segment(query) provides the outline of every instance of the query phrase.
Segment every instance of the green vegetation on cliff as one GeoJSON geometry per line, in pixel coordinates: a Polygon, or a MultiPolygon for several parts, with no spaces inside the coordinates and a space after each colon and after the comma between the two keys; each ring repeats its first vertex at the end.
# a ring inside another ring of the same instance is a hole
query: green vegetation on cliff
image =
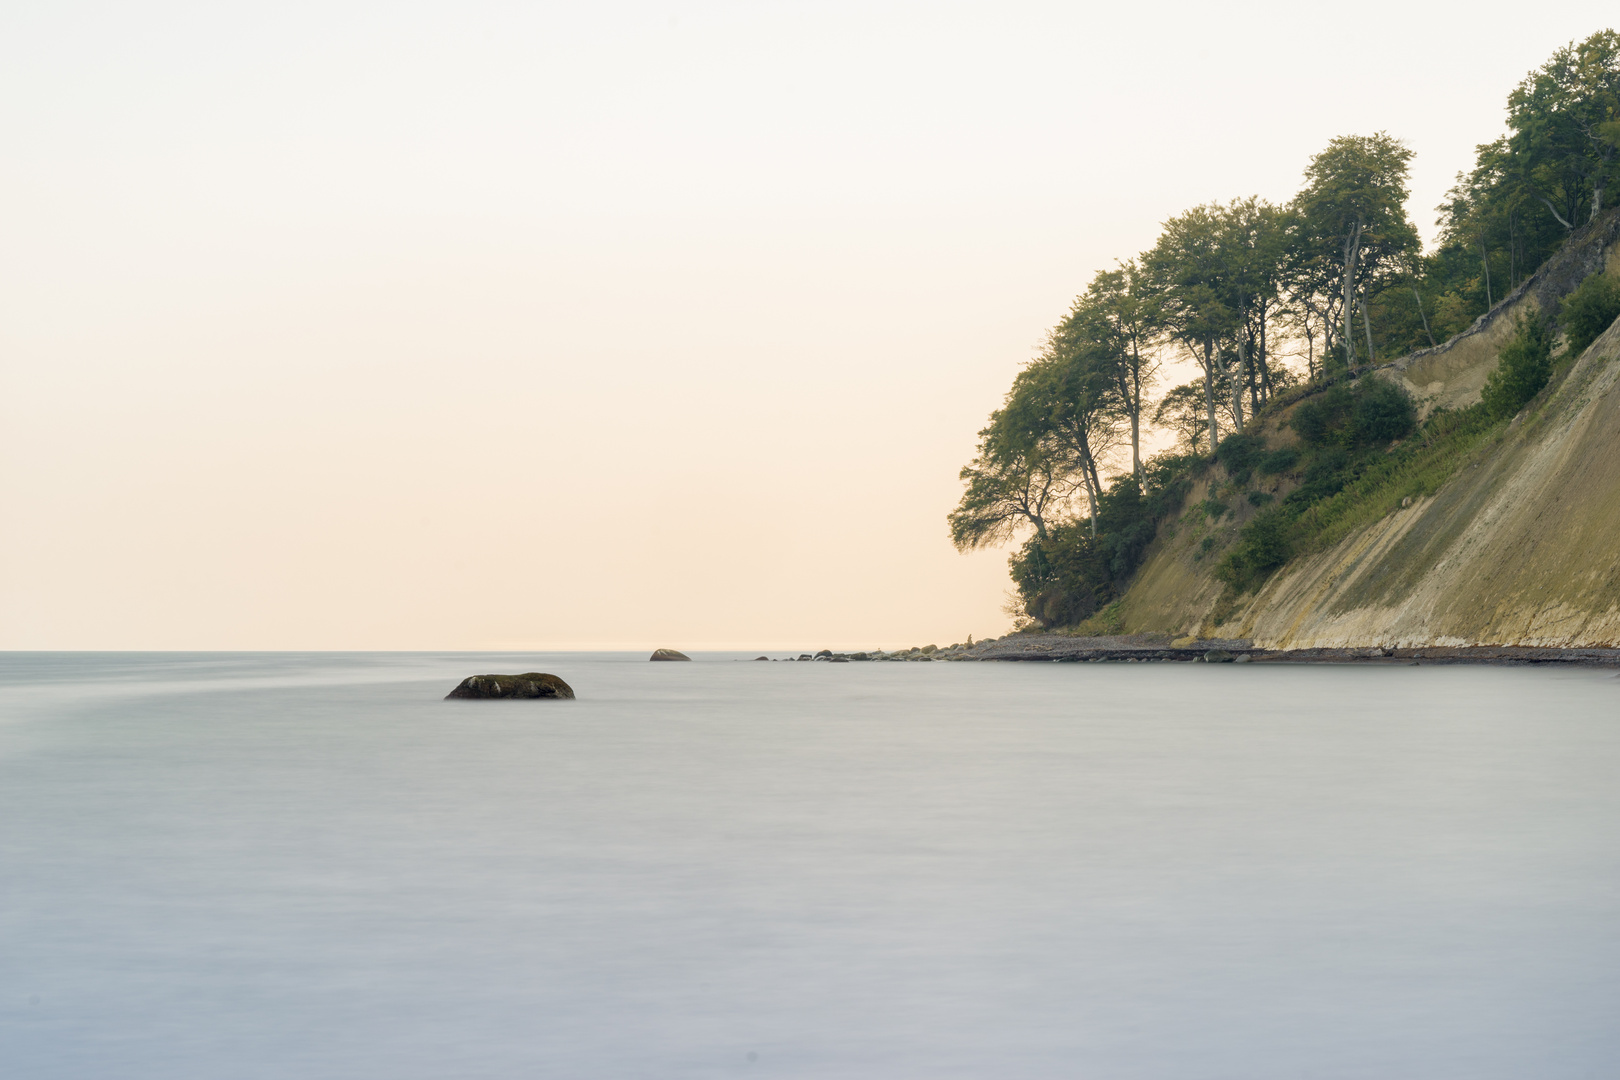
{"type": "Polygon", "coordinates": [[[1561,50],[1509,95],[1508,134],[1479,148],[1474,171],[1460,177],[1441,212],[1439,245],[1424,253],[1406,211],[1409,149],[1386,133],[1335,138],[1308,163],[1299,195],[1280,207],[1252,197],[1209,203],[1169,219],[1151,249],[1096,276],[1017,378],[961,475],[968,489],[949,518],[953,543],[963,549],[1023,539],[1008,563],[1024,617],[1045,627],[1117,628],[1120,598],[1160,538],[1191,529],[1193,554],[1231,598],[1251,592],[1290,561],[1327,549],[1406,502],[1433,495],[1553,380],[1561,334],[1569,362],[1620,315],[1620,283],[1589,260],[1560,272],[1574,278],[1526,303],[1525,283],[1582,227],[1599,220],[1620,176],[1620,34],[1606,30],[1561,50]],[[1397,357],[1449,355],[1437,343],[1507,316],[1475,321],[1505,298],[1516,320],[1510,340],[1489,336],[1500,359],[1492,373],[1436,403],[1432,383],[1368,373],[1397,357]],[[1142,460],[1142,431],[1153,424],[1175,433],[1178,451],[1142,460]],[[1162,370],[1189,361],[1197,365],[1196,380],[1158,392],[1162,370]]]}

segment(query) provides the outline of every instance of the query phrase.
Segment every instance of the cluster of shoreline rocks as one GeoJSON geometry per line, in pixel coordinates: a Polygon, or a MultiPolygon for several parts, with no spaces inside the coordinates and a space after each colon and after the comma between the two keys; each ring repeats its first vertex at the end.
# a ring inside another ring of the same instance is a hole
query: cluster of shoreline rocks
{"type": "MultiPolygon", "coordinates": [[[[889,652],[882,650],[840,652],[824,649],[814,654],[806,653],[784,659],[790,662],[923,662],[974,659],[979,657],[970,655],[971,650],[978,648],[971,641],[966,644],[957,643],[943,648],[932,644],[925,646],[889,652]]],[[[758,656],[755,661],[763,661],[773,659],[765,656],[758,656]]]]}
{"type": "Polygon", "coordinates": [[[785,659],[800,662],[923,662],[946,661],[1093,662],[1308,663],[1346,663],[1390,665],[1480,663],[1515,665],[1556,663],[1620,667],[1620,648],[1569,649],[1525,646],[1454,646],[1319,648],[1284,650],[1257,648],[1251,640],[1176,638],[1163,634],[1143,634],[1102,637],[1077,637],[1054,634],[1013,634],[1005,637],[942,647],[931,645],[890,652],[879,650],[841,653],[826,649],[785,659]]]}

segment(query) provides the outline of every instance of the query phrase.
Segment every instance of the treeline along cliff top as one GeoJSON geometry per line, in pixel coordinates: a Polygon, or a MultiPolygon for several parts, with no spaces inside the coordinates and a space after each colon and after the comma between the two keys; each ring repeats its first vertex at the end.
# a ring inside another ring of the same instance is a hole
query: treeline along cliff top
{"type": "Polygon", "coordinates": [[[1154,247],[1097,274],[1018,375],[961,473],[967,487],[947,522],[959,549],[1022,541],[1009,560],[1020,626],[1085,634],[1156,632],[1254,640],[1267,648],[1451,645],[1620,645],[1620,376],[1620,215],[1610,207],[1620,175],[1620,34],[1607,29],[1560,50],[1508,94],[1506,135],[1482,146],[1439,208],[1439,243],[1425,252],[1407,213],[1410,150],[1389,133],[1337,137],[1309,162],[1299,194],[1280,207],[1252,197],[1201,205],[1167,220],[1154,247]],[[1143,459],[1145,428],[1174,433],[1175,449],[1143,459]],[[1170,386],[1162,373],[1184,360],[1197,364],[1193,382],[1170,386]]]}

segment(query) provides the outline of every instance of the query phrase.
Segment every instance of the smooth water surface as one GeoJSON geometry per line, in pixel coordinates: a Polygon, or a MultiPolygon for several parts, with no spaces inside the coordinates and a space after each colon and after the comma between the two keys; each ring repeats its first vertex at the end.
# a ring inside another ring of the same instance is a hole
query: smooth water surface
{"type": "Polygon", "coordinates": [[[1553,1078],[1611,1076],[1620,1040],[1620,684],[1606,671],[1478,668],[999,664],[651,663],[624,655],[14,654],[0,656],[0,1072],[9,1077],[228,1078],[676,1077],[1553,1078]],[[537,669],[564,676],[577,702],[443,702],[464,674],[537,669]]]}

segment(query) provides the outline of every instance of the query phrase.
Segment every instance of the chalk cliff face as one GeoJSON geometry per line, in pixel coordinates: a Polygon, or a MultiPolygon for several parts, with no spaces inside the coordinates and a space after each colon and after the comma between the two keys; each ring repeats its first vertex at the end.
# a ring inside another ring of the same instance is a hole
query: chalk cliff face
{"type": "MultiPolygon", "coordinates": [[[[1203,558],[1191,529],[1161,537],[1124,597],[1121,613],[1127,632],[1152,630],[1252,639],[1265,648],[1459,645],[1620,646],[1620,328],[1617,322],[1587,350],[1546,395],[1513,421],[1501,439],[1482,448],[1433,495],[1402,506],[1322,552],[1298,558],[1273,575],[1258,592],[1234,600],[1213,576],[1215,558],[1203,558]]],[[[1539,273],[1465,333],[1444,346],[1401,359],[1376,374],[1404,382],[1427,410],[1473,404],[1519,314],[1527,308],[1550,310],[1590,272],[1601,270],[1620,276],[1620,215],[1610,215],[1576,238],[1539,273]]],[[[1273,422],[1266,428],[1273,445],[1290,441],[1291,432],[1273,422]]],[[[1191,493],[1190,504],[1208,495],[1207,480],[1191,493]]],[[[1254,512],[1242,507],[1240,522],[1254,512]]]]}

